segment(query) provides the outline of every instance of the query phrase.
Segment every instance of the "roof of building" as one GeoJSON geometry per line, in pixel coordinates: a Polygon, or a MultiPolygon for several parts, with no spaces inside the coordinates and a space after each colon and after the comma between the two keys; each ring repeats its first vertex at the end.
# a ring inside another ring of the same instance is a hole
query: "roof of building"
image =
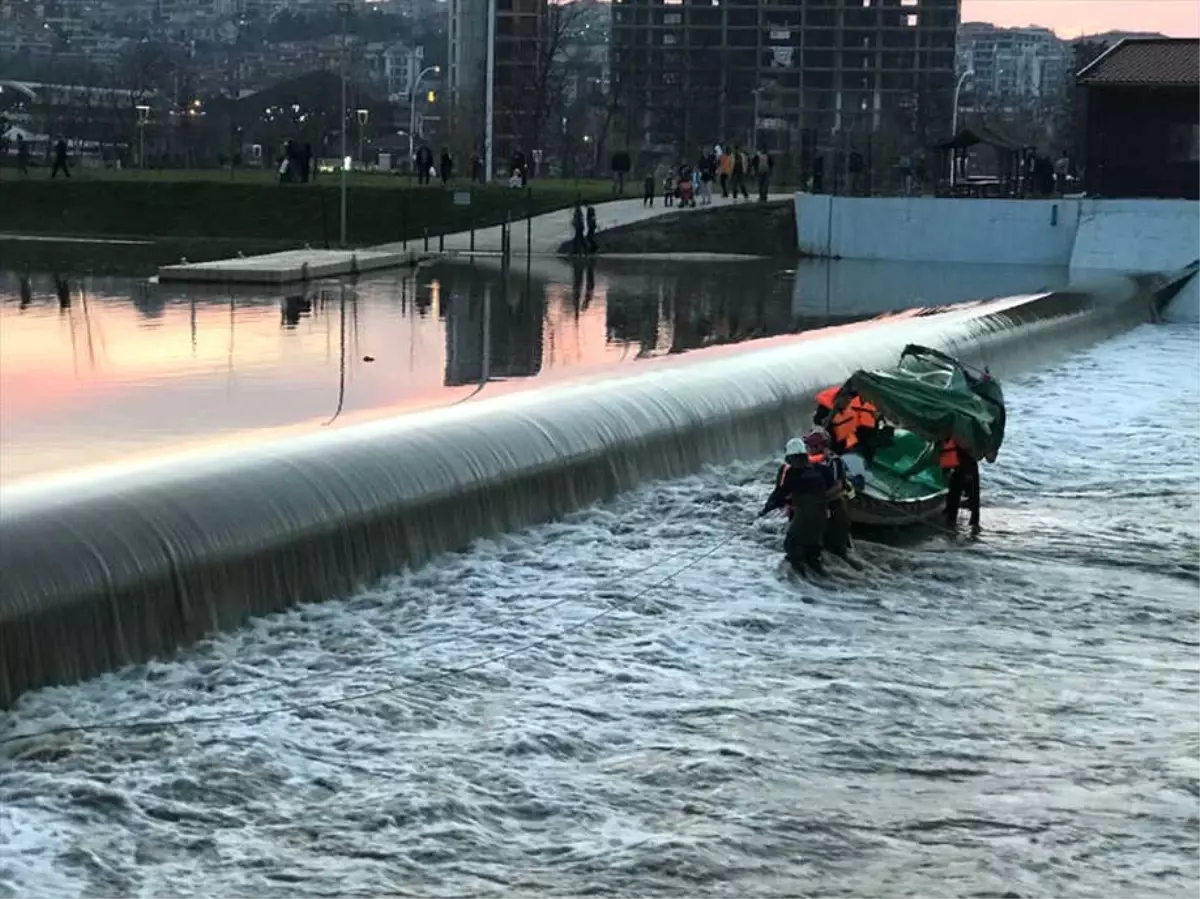
{"type": "Polygon", "coordinates": [[[1128,38],[1118,42],[1077,74],[1078,83],[1086,85],[1130,86],[1200,86],[1200,38],[1128,38]]]}

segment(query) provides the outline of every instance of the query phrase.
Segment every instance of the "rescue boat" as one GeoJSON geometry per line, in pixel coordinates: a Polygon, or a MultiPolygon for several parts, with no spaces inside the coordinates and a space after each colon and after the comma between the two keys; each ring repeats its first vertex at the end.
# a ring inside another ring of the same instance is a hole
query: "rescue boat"
{"type": "Polygon", "coordinates": [[[931,521],[943,513],[949,487],[939,463],[940,446],[949,438],[981,461],[994,462],[1004,438],[1006,411],[1001,384],[986,371],[976,371],[944,352],[913,344],[905,347],[896,370],[856,371],[842,387],[875,405],[880,423],[865,442],[875,450],[866,454],[864,480],[849,502],[851,519],[854,524],[873,526],[902,526],[931,521]]]}

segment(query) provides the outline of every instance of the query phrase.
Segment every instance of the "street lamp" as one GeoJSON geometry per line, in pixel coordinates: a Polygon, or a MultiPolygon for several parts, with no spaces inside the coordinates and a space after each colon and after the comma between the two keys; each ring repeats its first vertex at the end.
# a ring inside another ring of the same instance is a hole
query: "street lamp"
{"type": "Polygon", "coordinates": [[[757,87],[752,92],[754,101],[753,108],[753,120],[748,150],[751,152],[757,152],[759,112],[760,102],[763,87],[757,87]]]}
{"type": "Polygon", "coordinates": [[[150,108],[148,105],[140,104],[135,106],[137,117],[137,122],[139,137],[139,159],[138,164],[140,168],[144,169],[144,132],[148,119],[150,108]]]}
{"type": "Polygon", "coordinates": [[[344,248],[346,244],[347,222],[347,171],[348,167],[347,148],[347,36],[347,19],[352,6],[351,0],[338,0],[336,8],[341,20],[340,78],[341,84],[341,118],[340,122],[342,166],[340,176],[340,246],[344,248]]]}
{"type": "MultiPolygon", "coordinates": [[[[953,102],[951,136],[952,142],[957,135],[957,129],[960,93],[963,86],[968,79],[973,78],[975,73],[972,69],[967,69],[960,76],[956,84],[953,96],[953,102]]],[[[956,162],[957,148],[951,147],[951,156],[950,184],[952,188],[956,182],[956,162]]]]}
{"type": "Polygon", "coordinates": [[[360,108],[356,111],[359,128],[359,156],[360,162],[366,169],[366,163],[364,150],[365,128],[369,118],[369,110],[365,108],[360,108]]]}
{"type": "Polygon", "coordinates": [[[432,65],[421,70],[411,84],[409,93],[410,107],[409,140],[410,146],[410,158],[415,169],[415,140],[417,135],[416,116],[417,93],[421,81],[429,72],[440,73],[440,66],[432,65]]]}

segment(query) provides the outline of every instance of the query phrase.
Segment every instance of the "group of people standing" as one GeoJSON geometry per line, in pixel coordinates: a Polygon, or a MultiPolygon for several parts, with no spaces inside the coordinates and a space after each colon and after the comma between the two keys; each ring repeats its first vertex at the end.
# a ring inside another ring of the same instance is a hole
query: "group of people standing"
{"type": "Polygon", "coordinates": [[[663,173],[661,169],[647,173],[643,181],[643,206],[653,206],[657,184],[661,183],[664,205],[685,207],[711,204],[715,186],[719,187],[722,197],[737,200],[739,196],[749,201],[747,178],[753,179],[757,185],[759,202],[766,202],[774,163],[770,153],[762,149],[750,155],[736,145],[731,149],[722,148],[719,144],[702,153],[697,163],[683,163],[663,173]]]}

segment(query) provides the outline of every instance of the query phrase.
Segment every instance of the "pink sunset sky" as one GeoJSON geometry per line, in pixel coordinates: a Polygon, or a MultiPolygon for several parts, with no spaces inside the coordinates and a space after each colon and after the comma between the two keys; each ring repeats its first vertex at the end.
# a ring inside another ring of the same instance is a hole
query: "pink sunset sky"
{"type": "Polygon", "coordinates": [[[1060,37],[1069,38],[1112,30],[1160,32],[1171,36],[1194,37],[1200,34],[1200,2],[1196,0],[962,0],[962,21],[986,21],[1003,26],[1041,25],[1052,28],[1060,37]]]}

